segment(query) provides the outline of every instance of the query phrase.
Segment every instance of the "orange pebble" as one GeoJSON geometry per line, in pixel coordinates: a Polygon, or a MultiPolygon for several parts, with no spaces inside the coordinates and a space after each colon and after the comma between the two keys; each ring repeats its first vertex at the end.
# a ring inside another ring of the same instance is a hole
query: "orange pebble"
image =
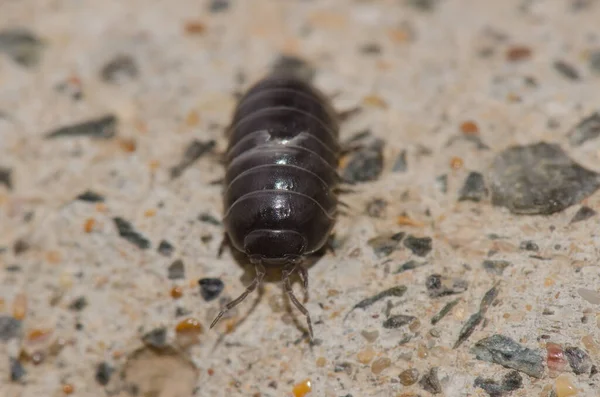
{"type": "Polygon", "coordinates": [[[453,157],[450,162],[450,167],[455,170],[458,169],[462,168],[464,164],[463,160],[459,157],[453,157]]]}
{"type": "Polygon", "coordinates": [[[200,122],[200,118],[198,112],[194,110],[192,110],[187,114],[186,119],[186,125],[192,127],[196,126],[200,122]]]}
{"type": "Polygon", "coordinates": [[[154,217],[152,216],[156,215],[156,210],[154,209],[149,209],[145,211],[144,214],[145,217],[154,217]]]}
{"type": "Polygon", "coordinates": [[[312,391],[312,384],[310,379],[306,379],[296,384],[293,389],[293,393],[295,397],[303,397],[305,396],[312,391]]]}
{"type": "Polygon", "coordinates": [[[63,393],[69,395],[73,393],[74,391],[74,386],[70,384],[64,384],[62,387],[63,393]]]}
{"type": "Polygon", "coordinates": [[[172,298],[177,299],[181,298],[183,294],[183,291],[181,287],[176,286],[171,289],[171,293],[170,293],[172,298]]]}
{"type": "Polygon", "coordinates": [[[131,139],[122,139],[119,143],[120,146],[123,151],[130,153],[135,151],[137,147],[135,140],[131,139]]]}
{"type": "Polygon", "coordinates": [[[463,134],[468,135],[475,135],[479,134],[479,129],[477,125],[474,121],[466,121],[461,124],[460,128],[463,134]]]}
{"type": "Polygon", "coordinates": [[[185,24],[185,32],[188,34],[201,34],[205,32],[206,30],[206,26],[200,22],[194,21],[190,21],[185,24]]]}
{"type": "Polygon", "coordinates": [[[14,301],[13,304],[13,317],[18,320],[22,320],[25,318],[27,311],[28,306],[27,303],[27,298],[25,294],[20,293],[16,296],[14,301]]]}
{"type": "Polygon", "coordinates": [[[423,226],[423,223],[415,220],[407,216],[402,215],[397,217],[397,223],[398,225],[419,227],[423,226]]]}
{"type": "Polygon", "coordinates": [[[200,334],[203,330],[201,323],[196,319],[192,318],[188,318],[177,324],[176,328],[176,332],[179,333],[196,334],[200,334]]]}
{"type": "Polygon", "coordinates": [[[95,225],[95,221],[93,218],[89,218],[85,221],[84,225],[84,229],[85,233],[90,233],[92,232],[95,225]]]}

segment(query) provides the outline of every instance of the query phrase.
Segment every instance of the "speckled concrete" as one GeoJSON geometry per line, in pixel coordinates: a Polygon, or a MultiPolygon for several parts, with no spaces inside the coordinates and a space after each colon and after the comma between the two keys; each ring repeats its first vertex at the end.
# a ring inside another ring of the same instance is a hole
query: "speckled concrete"
{"type": "MultiPolygon", "coordinates": [[[[422,375],[437,366],[443,396],[488,396],[473,384],[477,376],[500,380],[510,369],[476,359],[470,349],[477,341],[499,333],[545,355],[547,341],[582,349],[600,366],[600,312],[598,263],[598,216],[570,224],[580,204],[549,216],[516,216],[486,200],[458,201],[459,192],[471,170],[486,174],[494,156],[511,145],[546,141],[558,144],[581,165],[600,173],[600,140],[593,139],[580,146],[569,145],[567,133],[600,104],[600,73],[592,64],[600,45],[597,29],[600,7],[595,1],[457,0],[428,1],[231,1],[229,8],[196,1],[133,1],[5,0],[0,3],[0,29],[25,28],[44,40],[39,64],[26,67],[0,52],[0,166],[11,170],[12,189],[0,183],[0,314],[23,317],[22,334],[0,342],[0,393],[1,397],[127,395],[119,375],[127,367],[142,391],[155,388],[161,396],[231,396],[291,396],[294,385],[310,378],[313,396],[428,396],[422,384],[402,385],[398,374],[413,367],[422,375]],[[360,105],[362,111],[342,126],[344,139],[366,128],[385,141],[385,168],[377,181],[361,184],[343,199],[352,207],[337,225],[337,255],[327,254],[310,269],[310,309],[318,342],[312,349],[302,338],[304,318],[289,308],[277,280],[265,284],[264,293],[245,321],[232,330],[258,297],[256,293],[213,330],[207,330],[222,301],[239,295],[250,278],[228,252],[216,259],[223,228],[197,219],[200,213],[221,217],[220,187],[210,183],[224,175],[216,156],[205,155],[172,181],[169,174],[193,140],[216,140],[218,151],[225,147],[223,131],[235,103],[235,94],[263,75],[281,53],[300,56],[316,66],[315,84],[333,98],[339,111],[360,105]],[[168,344],[183,344],[174,329],[185,318],[196,318],[204,328],[197,341],[188,339],[181,355],[157,364],[146,350],[148,374],[139,363],[126,367],[127,358],[141,346],[144,333],[166,326],[168,344]],[[118,116],[117,135],[109,139],[75,138],[44,139],[44,135],[60,127],[108,115],[118,116]],[[367,240],[382,234],[400,232],[433,239],[433,249],[424,259],[401,245],[386,258],[377,258],[367,240]],[[483,295],[497,283],[500,293],[482,322],[459,348],[452,349],[465,322],[478,310],[483,295]],[[469,282],[466,292],[430,299],[425,281],[435,273],[469,282]],[[198,278],[221,277],[226,287],[219,299],[207,302],[199,295],[198,278]],[[151,243],[143,250],[120,236],[112,219],[121,216],[151,243]],[[134,61],[118,81],[108,82],[101,73],[106,64],[125,53],[134,61]],[[345,314],[359,301],[396,285],[407,285],[406,293],[345,314]],[[488,151],[467,140],[449,142],[472,119],[488,151]],[[394,330],[381,327],[387,315],[415,315],[420,320],[394,330]],[[364,207],[376,197],[389,202],[382,219],[365,215],[364,207]],[[10,382],[8,357],[19,358],[26,373],[18,381],[10,382]],[[178,258],[185,263],[185,280],[168,280],[167,269],[178,258]],[[101,361],[115,369],[106,387],[94,379],[101,361]],[[486,258],[511,262],[499,275],[481,267],[486,258]],[[105,197],[103,204],[72,200],[87,189],[105,197]],[[456,297],[461,301],[434,327],[429,320],[456,297]],[[427,261],[427,265],[394,275],[395,268],[409,260],[427,261]],[[407,151],[407,172],[391,172],[397,155],[407,151]],[[161,365],[174,371],[164,383],[150,384],[161,365]],[[156,251],[163,238],[176,247],[170,258],[156,251]],[[441,192],[435,178],[447,173],[447,193],[441,192]],[[540,248],[535,253],[519,248],[528,239],[540,248]],[[567,62],[574,70],[558,72],[555,61],[567,62]],[[181,286],[181,299],[171,297],[173,286],[181,286]],[[380,54],[362,49],[372,43],[380,47],[380,54]],[[88,305],[71,306],[82,295],[88,305]],[[379,373],[376,366],[389,360],[389,366],[379,373]],[[37,351],[40,364],[30,362],[37,351]]],[[[546,369],[541,380],[522,374],[523,384],[512,396],[550,396],[558,372],[546,369]]],[[[600,375],[574,374],[567,363],[563,376],[584,396],[600,396],[600,375]]],[[[581,203],[599,210],[600,192],[581,203]]]]}

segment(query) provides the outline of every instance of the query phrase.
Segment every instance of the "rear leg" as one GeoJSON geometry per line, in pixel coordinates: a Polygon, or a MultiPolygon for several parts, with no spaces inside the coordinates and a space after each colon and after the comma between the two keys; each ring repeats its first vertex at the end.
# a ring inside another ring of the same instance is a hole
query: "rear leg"
{"type": "Polygon", "coordinates": [[[284,269],[282,277],[284,284],[285,290],[288,296],[294,305],[306,318],[307,323],[308,327],[309,335],[311,342],[314,340],[314,335],[312,326],[312,322],[308,311],[298,300],[293,292],[291,285],[290,278],[291,274],[295,271],[298,271],[301,278],[305,287],[308,288],[308,277],[305,269],[301,270],[301,265],[294,265],[285,269],[284,269]]]}
{"type": "Polygon", "coordinates": [[[217,258],[221,258],[222,255],[226,247],[231,247],[231,242],[227,233],[224,233],[220,244],[219,247],[217,255],[217,258]]]}

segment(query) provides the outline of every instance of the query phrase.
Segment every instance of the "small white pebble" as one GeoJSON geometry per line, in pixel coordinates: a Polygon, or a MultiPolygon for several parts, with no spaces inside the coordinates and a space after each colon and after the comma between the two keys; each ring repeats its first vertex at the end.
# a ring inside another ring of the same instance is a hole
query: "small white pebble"
{"type": "Polygon", "coordinates": [[[585,300],[592,304],[596,304],[596,305],[600,304],[600,293],[596,291],[590,290],[591,289],[579,288],[578,291],[579,295],[585,300]]]}

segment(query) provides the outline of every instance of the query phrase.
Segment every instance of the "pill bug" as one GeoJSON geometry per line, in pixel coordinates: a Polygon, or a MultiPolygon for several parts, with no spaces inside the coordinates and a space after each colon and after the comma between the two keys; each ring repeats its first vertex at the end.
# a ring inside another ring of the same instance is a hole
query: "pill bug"
{"type": "Polygon", "coordinates": [[[223,202],[225,211],[223,221],[228,244],[246,255],[257,271],[254,280],[238,298],[228,303],[211,324],[211,329],[227,311],[243,301],[262,281],[268,267],[280,267],[285,290],[293,304],[305,315],[311,340],[313,332],[309,313],[294,295],[289,277],[296,271],[308,292],[308,275],[303,263],[306,256],[319,251],[327,242],[335,223],[338,205],[336,189],[341,181],[337,171],[341,149],[339,141],[339,122],[336,114],[325,96],[309,82],[293,74],[275,71],[255,84],[240,98],[227,131],[229,143],[225,156],[226,173],[224,181],[223,202]]]}

